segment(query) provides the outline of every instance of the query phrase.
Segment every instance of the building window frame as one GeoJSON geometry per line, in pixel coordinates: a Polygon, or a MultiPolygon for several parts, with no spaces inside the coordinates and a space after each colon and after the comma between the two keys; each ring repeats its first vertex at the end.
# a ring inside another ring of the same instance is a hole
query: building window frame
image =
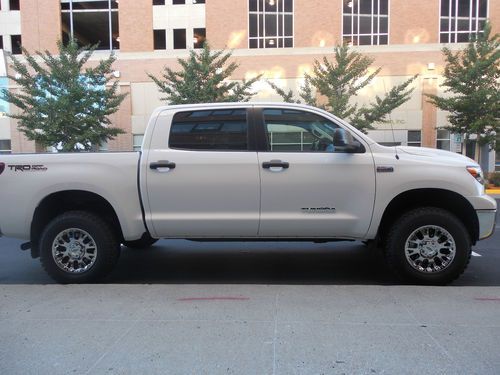
{"type": "Polygon", "coordinates": [[[284,0],[275,0],[277,9],[275,12],[266,10],[265,3],[269,0],[256,0],[257,10],[251,10],[250,2],[253,0],[247,0],[247,23],[248,39],[247,37],[248,48],[253,49],[286,48],[294,48],[295,44],[295,0],[289,0],[291,5],[291,11],[285,11],[285,7],[284,0]],[[276,36],[266,36],[266,15],[276,15],[276,36]],[[250,19],[252,15],[257,16],[257,21],[256,36],[251,36],[250,29],[251,24],[250,19]],[[291,16],[291,35],[285,33],[286,27],[285,16],[291,16]],[[281,19],[281,29],[282,35],[279,35],[280,17],[281,19]],[[282,11],[278,10],[280,2],[282,11]],[[285,44],[290,43],[289,46],[285,44]]]}
{"type": "Polygon", "coordinates": [[[141,151],[144,138],[144,134],[133,134],[133,151],[141,151]]]}
{"type": "Polygon", "coordinates": [[[154,50],[166,50],[167,48],[167,30],[163,29],[153,29],[153,34],[154,50]]]}
{"type": "Polygon", "coordinates": [[[17,34],[15,35],[10,35],[11,43],[11,53],[14,55],[18,55],[22,54],[22,36],[21,34],[17,34]]]}
{"type": "Polygon", "coordinates": [[[422,131],[420,130],[407,130],[407,146],[417,147],[421,147],[422,137],[422,131]],[[417,136],[415,137],[410,137],[410,134],[417,136]]]}
{"type": "Polygon", "coordinates": [[[437,128],[436,131],[436,149],[446,150],[447,151],[451,151],[451,150],[453,135],[450,131],[444,128],[437,128]],[[440,135],[440,132],[447,132],[447,135],[445,136],[440,135]],[[448,145],[448,147],[442,147],[442,146],[446,141],[448,145]]]}
{"type": "Polygon", "coordinates": [[[467,43],[472,34],[476,34],[483,31],[485,28],[480,28],[480,24],[485,22],[489,19],[490,5],[490,0],[485,0],[486,6],[486,12],[485,16],[479,16],[479,5],[482,0],[440,0],[439,5],[439,22],[438,39],[440,43],[467,43]],[[469,1],[469,12],[468,16],[459,16],[458,8],[460,2],[469,1]],[[459,26],[459,21],[463,21],[468,20],[469,26],[467,30],[458,30],[459,26]],[[448,3],[448,15],[442,15],[443,3],[448,3]],[[467,40],[458,41],[459,34],[467,36],[467,40]],[[443,30],[443,22],[448,22],[448,30],[443,30]],[[473,11],[475,7],[475,13],[473,11]]]}
{"type": "MultiPolygon", "coordinates": [[[[119,6],[118,1],[114,0],[104,0],[98,2],[107,2],[109,7],[105,8],[93,9],[91,10],[97,13],[108,13],[108,37],[109,49],[102,49],[111,51],[120,49],[119,44],[120,41],[119,36],[119,23],[118,18],[119,6]],[[116,20],[117,28],[117,34],[114,38],[113,31],[113,13],[117,14],[116,20]],[[113,46],[115,43],[116,47],[113,46]]],[[[84,9],[75,9],[74,4],[89,2],[96,2],[99,0],[60,0],[61,8],[61,18],[63,14],[69,14],[70,25],[69,36],[74,39],[74,13],[83,13],[89,11],[84,9]],[[63,9],[62,4],[69,4],[68,9],[63,9]]]]}
{"type": "Polygon", "coordinates": [[[20,0],[9,0],[9,10],[12,11],[20,11],[20,0]]]}
{"type": "Polygon", "coordinates": [[[1,139],[0,142],[0,154],[11,154],[12,152],[12,144],[10,139],[1,139]],[[4,142],[8,144],[9,148],[5,148],[4,143],[4,142]]]}
{"type": "Polygon", "coordinates": [[[350,45],[390,45],[390,31],[391,9],[391,0],[387,0],[387,14],[381,14],[380,0],[377,1],[371,0],[371,14],[361,13],[359,3],[360,0],[343,0],[341,3],[341,34],[343,43],[347,43],[350,45]],[[371,20],[371,29],[370,33],[360,33],[360,17],[365,17],[369,16],[371,20]],[[351,34],[344,34],[344,17],[351,15],[351,34]],[[387,19],[387,32],[380,32],[381,22],[381,17],[387,19]],[[344,13],[344,3],[351,3],[352,13],[344,13]],[[370,43],[360,43],[360,38],[365,38],[370,37],[370,43]],[[357,14],[354,10],[354,1],[358,1],[357,14]],[[355,19],[357,22],[356,32],[354,31],[355,19]],[[376,25],[377,32],[374,32],[374,26],[376,25]],[[375,17],[377,19],[376,23],[373,22],[375,17]],[[376,3],[376,10],[375,7],[375,1],[376,3]]]}

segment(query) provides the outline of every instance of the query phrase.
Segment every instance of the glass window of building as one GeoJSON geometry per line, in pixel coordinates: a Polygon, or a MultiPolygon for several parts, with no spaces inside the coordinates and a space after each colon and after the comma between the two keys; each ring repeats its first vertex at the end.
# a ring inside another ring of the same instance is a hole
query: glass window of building
{"type": "Polygon", "coordinates": [[[10,154],[11,152],[11,140],[0,140],[0,154],[10,154]]]}
{"type": "Polygon", "coordinates": [[[421,145],[421,131],[419,130],[408,130],[408,132],[407,145],[410,146],[420,147],[421,145]]]}
{"type": "Polygon", "coordinates": [[[180,5],[185,4],[185,0],[173,0],[172,3],[174,5],[180,5]]]}
{"type": "MultiPolygon", "coordinates": [[[[9,107],[9,103],[7,101],[3,100],[1,96],[0,97],[0,118],[7,116],[8,111],[9,107]]],[[[7,89],[8,87],[8,79],[9,78],[0,76],[0,91],[3,89],[7,89]]]]}
{"type": "Polygon", "coordinates": [[[173,32],[173,43],[174,49],[186,49],[186,29],[174,29],[173,32]]]}
{"type": "Polygon", "coordinates": [[[91,0],[61,0],[62,24],[62,39],[66,44],[72,36],[80,46],[93,45],[98,44],[97,50],[114,50],[119,49],[118,1],[114,0],[109,1],[91,0]]]}
{"type": "Polygon", "coordinates": [[[343,0],[343,42],[353,45],[387,45],[389,42],[389,0],[343,0]]]}
{"type": "Polygon", "coordinates": [[[441,0],[440,9],[440,43],[455,43],[468,42],[471,35],[483,30],[488,14],[488,0],[441,0]]]}
{"type": "Polygon", "coordinates": [[[153,6],[158,6],[165,5],[165,0],[153,0],[153,6]]]}
{"type": "Polygon", "coordinates": [[[451,147],[451,134],[449,130],[441,129],[437,129],[436,146],[439,149],[450,151],[451,147]]]}
{"type": "Polygon", "coordinates": [[[16,55],[18,54],[22,54],[22,40],[21,35],[11,35],[11,44],[12,54],[16,55]]]}
{"type": "Polygon", "coordinates": [[[0,50],[4,49],[3,48],[3,37],[4,36],[0,35],[0,50]]]}
{"type": "Polygon", "coordinates": [[[249,0],[249,48],[286,48],[293,47],[293,36],[294,32],[293,27],[293,0],[249,0]]]}
{"type": "Polygon", "coordinates": [[[154,49],[157,50],[162,50],[166,49],[166,30],[153,30],[154,36],[154,49]]]}
{"type": "Polygon", "coordinates": [[[195,49],[198,48],[203,48],[204,45],[206,40],[206,29],[204,28],[194,28],[193,31],[193,46],[195,49]]]}
{"type": "Polygon", "coordinates": [[[133,135],[133,150],[136,151],[141,151],[143,141],[144,137],[144,134],[137,134],[133,135]]]}
{"type": "Polygon", "coordinates": [[[21,10],[20,9],[20,0],[9,0],[9,7],[11,11],[21,10]]]}
{"type": "MultiPolygon", "coordinates": [[[[495,171],[500,172],[500,151],[497,151],[496,153],[495,170],[495,171]]],[[[497,145],[500,145],[500,134],[497,134],[497,138],[496,139],[497,145]]]]}

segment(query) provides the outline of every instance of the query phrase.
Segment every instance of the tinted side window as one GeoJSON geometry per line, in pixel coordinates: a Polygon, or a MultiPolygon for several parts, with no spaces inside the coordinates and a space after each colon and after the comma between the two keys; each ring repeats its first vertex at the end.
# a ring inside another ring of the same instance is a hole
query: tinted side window
{"type": "Polygon", "coordinates": [[[335,146],[337,133],[336,130],[340,128],[334,123],[321,116],[308,112],[286,109],[264,109],[263,112],[269,151],[294,152],[345,152],[341,147],[335,146]]]}
{"type": "Polygon", "coordinates": [[[172,123],[169,138],[169,148],[195,150],[215,150],[246,151],[248,148],[248,134],[246,109],[219,109],[217,110],[204,110],[175,113],[172,123]]]}

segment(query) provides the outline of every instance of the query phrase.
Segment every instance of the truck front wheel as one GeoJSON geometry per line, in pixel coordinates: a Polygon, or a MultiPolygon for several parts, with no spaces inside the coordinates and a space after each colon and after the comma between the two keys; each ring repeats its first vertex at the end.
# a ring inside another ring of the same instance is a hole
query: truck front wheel
{"type": "Polygon", "coordinates": [[[53,219],[45,228],[40,239],[40,257],[42,265],[49,275],[59,283],[84,283],[95,282],[108,274],[114,267],[118,259],[120,250],[119,243],[114,232],[108,223],[95,214],[82,211],[72,211],[60,215],[53,219]]]}
{"type": "Polygon", "coordinates": [[[439,208],[429,207],[413,209],[406,213],[395,222],[388,235],[386,245],[386,258],[388,265],[397,276],[410,283],[442,285],[450,283],[462,274],[470,261],[471,251],[471,242],[468,232],[461,221],[448,211],[439,208]]]}

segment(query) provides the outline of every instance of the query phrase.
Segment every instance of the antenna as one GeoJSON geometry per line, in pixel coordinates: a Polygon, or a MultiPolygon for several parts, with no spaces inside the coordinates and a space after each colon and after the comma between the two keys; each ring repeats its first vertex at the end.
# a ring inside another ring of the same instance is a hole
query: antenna
{"type": "MultiPolygon", "coordinates": [[[[399,156],[398,154],[397,147],[396,143],[394,130],[393,126],[393,122],[391,114],[391,112],[390,111],[388,115],[389,117],[389,123],[390,123],[393,140],[395,152],[395,156],[397,160],[399,160],[399,156]]],[[[383,80],[383,85],[386,96],[388,94],[385,83],[385,80],[383,80]]]]}

